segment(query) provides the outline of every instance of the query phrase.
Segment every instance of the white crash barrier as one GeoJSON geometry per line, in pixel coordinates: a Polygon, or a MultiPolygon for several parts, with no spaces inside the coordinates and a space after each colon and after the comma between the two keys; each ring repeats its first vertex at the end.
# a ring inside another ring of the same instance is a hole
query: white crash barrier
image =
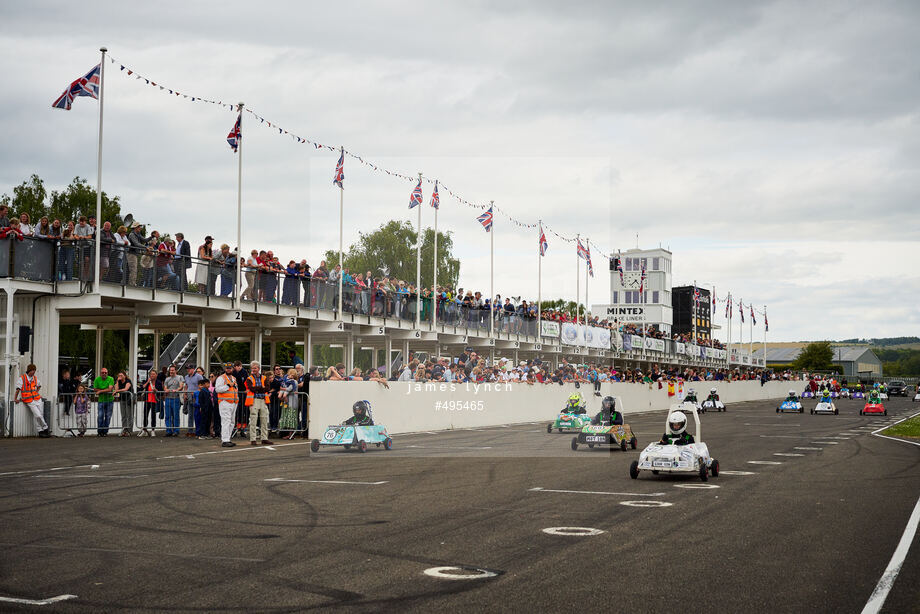
{"type": "MultiPolygon", "coordinates": [[[[493,384],[460,384],[389,382],[389,389],[373,382],[312,382],[310,386],[310,432],[313,437],[328,425],[337,424],[350,416],[353,403],[361,399],[371,402],[375,421],[386,426],[389,434],[481,427],[528,422],[553,420],[570,394],[576,391],[574,384],[559,385],[493,384]]],[[[667,396],[667,386],[659,390],[655,383],[650,390],[647,385],[625,383],[602,384],[601,397],[593,396],[593,386],[583,385],[578,389],[587,402],[589,414],[599,412],[602,396],[610,395],[619,398],[624,413],[668,409],[678,398],[667,396]]],[[[692,386],[700,398],[707,396],[710,388],[715,387],[730,413],[732,403],[785,398],[790,388],[790,382],[768,382],[763,386],[757,381],[736,382],[697,382],[692,386]]]]}

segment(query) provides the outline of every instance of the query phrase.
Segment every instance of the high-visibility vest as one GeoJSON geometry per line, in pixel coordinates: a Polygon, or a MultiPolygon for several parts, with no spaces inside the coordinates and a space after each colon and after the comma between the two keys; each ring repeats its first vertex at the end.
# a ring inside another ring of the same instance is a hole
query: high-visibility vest
{"type": "Polygon", "coordinates": [[[23,402],[30,403],[37,400],[41,400],[41,397],[38,391],[38,380],[34,376],[30,379],[26,373],[21,376],[22,383],[21,388],[21,398],[23,402]]]}
{"type": "MultiPolygon", "coordinates": [[[[266,376],[260,374],[258,383],[254,376],[250,375],[246,381],[251,385],[247,387],[247,395],[245,401],[245,406],[250,406],[254,403],[255,395],[251,388],[261,384],[262,388],[267,387],[267,383],[266,376]]],[[[259,394],[263,394],[264,399],[264,392],[259,394]]]]}
{"type": "Polygon", "coordinates": [[[156,394],[157,390],[153,382],[148,382],[146,386],[147,393],[146,397],[146,401],[150,403],[155,403],[157,399],[156,398],[156,394]]]}
{"type": "Polygon", "coordinates": [[[231,402],[235,403],[238,402],[238,395],[237,382],[235,377],[222,374],[221,377],[229,384],[229,388],[226,392],[217,392],[218,402],[231,402]]]}

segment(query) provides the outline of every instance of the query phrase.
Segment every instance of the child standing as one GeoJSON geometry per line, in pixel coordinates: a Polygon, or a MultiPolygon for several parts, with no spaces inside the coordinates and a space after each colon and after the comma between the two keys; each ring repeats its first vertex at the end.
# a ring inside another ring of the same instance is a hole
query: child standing
{"type": "Polygon", "coordinates": [[[75,414],[77,425],[79,431],[78,436],[83,437],[87,428],[87,422],[89,406],[89,399],[83,384],[77,385],[77,391],[73,401],[75,414]]]}

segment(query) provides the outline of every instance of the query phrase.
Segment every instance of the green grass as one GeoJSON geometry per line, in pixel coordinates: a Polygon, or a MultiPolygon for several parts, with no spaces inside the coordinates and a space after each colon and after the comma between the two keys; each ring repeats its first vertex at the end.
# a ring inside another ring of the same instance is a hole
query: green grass
{"type": "Polygon", "coordinates": [[[920,416],[916,416],[905,421],[895,425],[883,431],[883,434],[891,436],[915,438],[920,438],[920,416]]]}

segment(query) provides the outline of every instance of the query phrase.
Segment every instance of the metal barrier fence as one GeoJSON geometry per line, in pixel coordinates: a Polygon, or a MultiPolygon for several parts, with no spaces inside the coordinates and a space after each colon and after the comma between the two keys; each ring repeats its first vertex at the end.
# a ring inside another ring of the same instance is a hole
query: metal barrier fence
{"type": "MultiPolygon", "coordinates": [[[[156,436],[157,431],[165,431],[164,435],[209,438],[220,438],[220,418],[216,396],[212,393],[213,411],[204,416],[197,401],[198,392],[183,392],[173,397],[162,391],[147,391],[142,388],[138,394],[130,393],[113,394],[112,402],[100,401],[95,394],[62,393],[57,396],[53,410],[56,424],[49,424],[73,436],[84,436],[87,432],[105,436],[111,433],[121,436],[156,436]]],[[[280,436],[291,439],[298,434],[307,435],[308,425],[309,395],[303,392],[281,390],[267,395],[268,420],[267,429],[270,436],[280,436]]],[[[245,438],[249,435],[248,431],[250,412],[241,395],[234,417],[234,435],[245,438]]]]}

